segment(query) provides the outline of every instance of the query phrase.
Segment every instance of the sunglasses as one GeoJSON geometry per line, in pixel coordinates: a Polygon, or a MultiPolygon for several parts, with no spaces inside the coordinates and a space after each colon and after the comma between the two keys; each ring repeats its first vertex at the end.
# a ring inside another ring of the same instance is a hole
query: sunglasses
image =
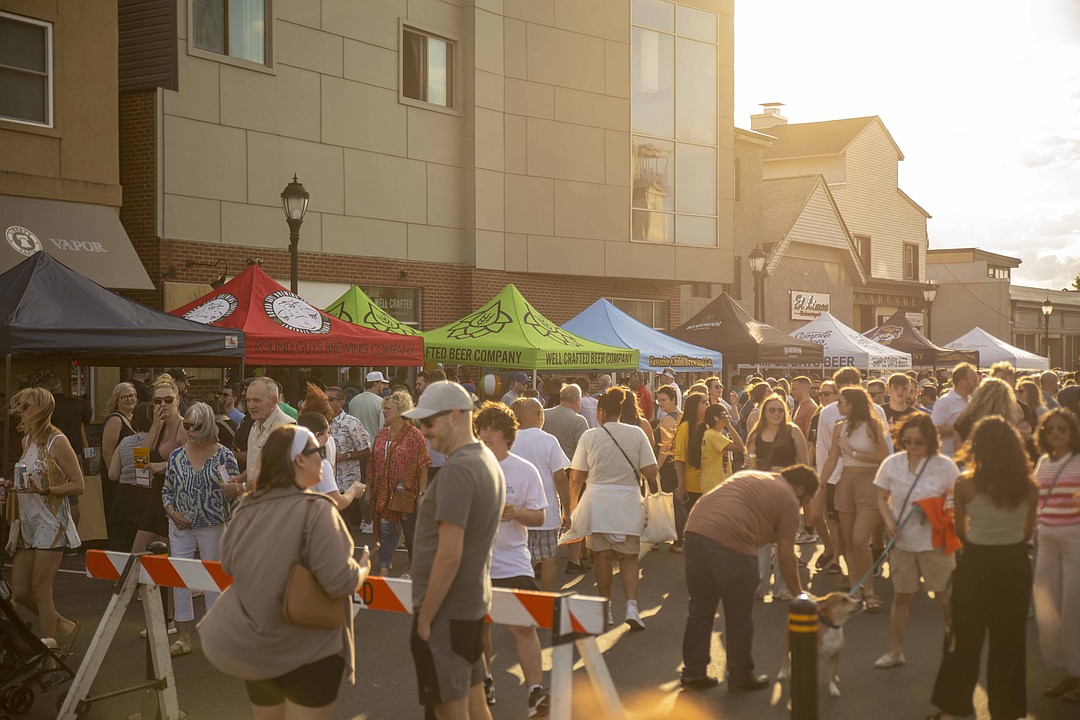
{"type": "Polygon", "coordinates": [[[160,405],[163,403],[172,405],[177,398],[170,396],[169,397],[153,398],[153,403],[156,405],[160,405]]]}
{"type": "Polygon", "coordinates": [[[446,410],[434,414],[428,417],[419,420],[419,422],[424,428],[429,429],[433,426],[435,420],[450,413],[452,411],[446,410]]]}
{"type": "Polygon", "coordinates": [[[778,413],[782,414],[785,410],[781,407],[770,407],[766,409],[766,412],[773,413],[778,413]]]}
{"type": "Polygon", "coordinates": [[[322,446],[316,447],[309,447],[305,449],[301,452],[301,455],[309,455],[318,454],[321,459],[326,459],[326,447],[322,446]]]}
{"type": "Polygon", "coordinates": [[[919,447],[926,446],[927,444],[926,440],[921,437],[915,438],[902,438],[901,441],[904,446],[919,447]]]}
{"type": "Polygon", "coordinates": [[[182,424],[183,428],[187,431],[191,431],[195,430],[200,427],[201,427],[201,423],[190,423],[185,420],[182,424]]]}

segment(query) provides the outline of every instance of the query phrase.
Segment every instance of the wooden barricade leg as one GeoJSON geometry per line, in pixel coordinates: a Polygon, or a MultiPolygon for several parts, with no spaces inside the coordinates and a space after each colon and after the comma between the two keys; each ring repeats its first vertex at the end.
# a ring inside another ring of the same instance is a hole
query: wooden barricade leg
{"type": "Polygon", "coordinates": [[[571,720],[572,714],[572,675],[575,655],[573,642],[566,642],[552,646],[551,699],[550,716],[551,720],[571,720]]]}
{"type": "MultiPolygon", "coordinates": [[[[155,689],[157,697],[158,717],[168,720],[178,720],[182,717],[179,708],[164,612],[161,595],[156,586],[147,586],[143,603],[154,674],[160,685],[155,689]]],[[[142,720],[152,720],[146,717],[142,720]]]]}
{"type": "Polygon", "coordinates": [[[611,720],[626,720],[626,715],[595,637],[591,636],[576,640],[575,644],[582,657],[593,686],[604,705],[605,717],[611,720]]]}

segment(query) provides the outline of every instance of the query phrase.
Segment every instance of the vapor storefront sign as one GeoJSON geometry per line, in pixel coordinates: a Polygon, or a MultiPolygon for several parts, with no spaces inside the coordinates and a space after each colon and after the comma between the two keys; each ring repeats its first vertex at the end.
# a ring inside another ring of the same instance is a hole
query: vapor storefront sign
{"type": "MultiPolygon", "coordinates": [[[[242,329],[247,337],[246,362],[254,364],[295,365],[415,366],[423,363],[423,339],[413,334],[398,334],[355,325],[318,309],[302,298],[279,285],[257,266],[251,266],[231,281],[201,298],[173,311],[174,315],[205,324],[242,329]]],[[[381,323],[395,322],[391,317],[381,323]]]]}
{"type": "Polygon", "coordinates": [[[113,207],[61,201],[5,196],[0,197],[0,274],[39,252],[44,252],[67,266],[106,288],[152,290],[154,287],[128,237],[113,207]]]}
{"type": "Polygon", "coordinates": [[[526,370],[573,370],[598,369],[629,370],[637,368],[640,351],[592,342],[555,325],[532,306],[513,285],[509,284],[497,295],[475,311],[450,324],[424,334],[426,361],[526,370]]]}

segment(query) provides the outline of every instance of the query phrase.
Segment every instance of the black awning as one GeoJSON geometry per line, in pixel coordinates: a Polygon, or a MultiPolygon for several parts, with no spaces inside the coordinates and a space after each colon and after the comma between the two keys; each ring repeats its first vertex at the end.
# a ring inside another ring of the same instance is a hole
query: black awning
{"type": "Polygon", "coordinates": [[[91,280],[107,288],[150,290],[154,287],[127,235],[114,208],[107,206],[9,196],[0,196],[0,231],[5,242],[0,242],[0,273],[5,272],[39,251],[43,251],[91,280]]]}

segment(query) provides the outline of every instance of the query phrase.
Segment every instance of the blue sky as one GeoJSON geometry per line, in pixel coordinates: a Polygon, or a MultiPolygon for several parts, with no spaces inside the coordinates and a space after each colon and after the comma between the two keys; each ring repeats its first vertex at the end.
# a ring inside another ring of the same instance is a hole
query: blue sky
{"type": "Polygon", "coordinates": [[[933,215],[928,227],[931,248],[974,246],[1023,259],[1013,282],[1061,289],[1080,272],[1080,0],[773,0],[736,2],[736,126],[747,127],[760,102],[779,101],[789,122],[805,122],[879,114],[907,158],[899,164],[900,186],[933,215]]]}

